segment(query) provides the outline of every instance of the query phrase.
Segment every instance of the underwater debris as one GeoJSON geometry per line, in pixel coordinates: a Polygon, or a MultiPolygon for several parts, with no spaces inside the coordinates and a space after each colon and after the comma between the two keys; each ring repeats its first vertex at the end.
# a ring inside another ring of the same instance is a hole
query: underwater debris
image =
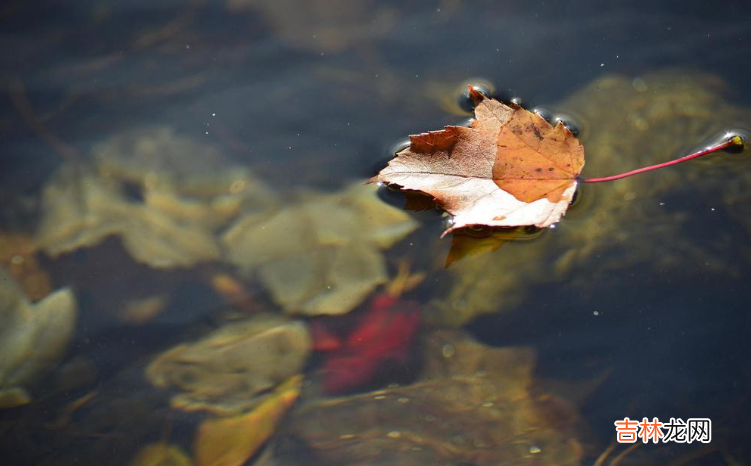
{"type": "Polygon", "coordinates": [[[41,269],[37,257],[38,247],[31,237],[22,234],[0,231],[0,266],[5,266],[7,271],[23,290],[24,294],[32,301],[40,300],[51,293],[51,286],[49,277],[45,271],[41,269]]]}
{"type": "Polygon", "coordinates": [[[291,321],[280,316],[259,314],[249,320],[225,325],[196,342],[181,344],[159,355],[146,369],[146,375],[150,382],[160,388],[170,389],[179,392],[171,397],[171,407],[187,411],[206,410],[219,415],[232,415],[250,409],[262,401],[265,393],[301,371],[310,353],[311,341],[307,328],[302,322],[291,321]]]}
{"type": "Polygon", "coordinates": [[[10,278],[5,270],[0,268],[0,348],[0,408],[13,407],[29,403],[32,399],[28,390],[63,358],[74,330],[77,311],[76,301],[71,290],[66,288],[57,291],[36,303],[29,302],[17,284],[10,278]]]}
{"type": "Polygon", "coordinates": [[[490,348],[476,342],[461,332],[437,331],[426,338],[424,371],[416,383],[345,397],[307,402],[293,413],[285,431],[301,441],[322,464],[350,464],[365,465],[388,464],[412,465],[469,463],[479,466],[528,463],[533,460],[536,465],[579,464],[583,449],[571,433],[571,424],[577,420],[576,414],[557,407],[556,416],[559,420],[564,412],[568,422],[553,423],[530,390],[535,356],[532,350],[521,348],[490,348]]]}
{"type": "Polygon", "coordinates": [[[134,325],[142,325],[146,324],[154,319],[166,309],[170,302],[170,297],[166,294],[158,294],[140,298],[133,298],[127,301],[118,315],[119,321],[125,324],[134,325]]]}
{"type": "Polygon", "coordinates": [[[384,204],[377,198],[374,188],[358,184],[334,194],[306,194],[304,199],[271,215],[249,214],[239,219],[222,237],[226,260],[236,265],[246,274],[256,273],[272,295],[273,300],[289,312],[311,315],[346,313],[361,303],[377,286],[387,280],[387,272],[381,250],[388,248],[416,228],[416,222],[403,211],[384,204]]]}

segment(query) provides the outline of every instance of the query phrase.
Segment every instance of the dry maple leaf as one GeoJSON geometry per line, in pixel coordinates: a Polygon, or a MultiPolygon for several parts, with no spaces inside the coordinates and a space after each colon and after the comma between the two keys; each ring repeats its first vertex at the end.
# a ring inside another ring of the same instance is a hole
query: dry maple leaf
{"type": "Polygon", "coordinates": [[[410,136],[410,146],[399,152],[379,174],[369,181],[398,186],[402,189],[420,191],[433,197],[435,203],[454,217],[454,224],[444,232],[443,236],[457,229],[473,225],[485,225],[493,227],[535,226],[541,228],[547,227],[559,221],[566,211],[575,193],[578,176],[584,165],[584,147],[561,122],[554,127],[540,116],[513,104],[508,105],[489,98],[470,87],[470,92],[476,103],[475,118],[470,127],[458,126],[447,126],[442,130],[410,136]]]}

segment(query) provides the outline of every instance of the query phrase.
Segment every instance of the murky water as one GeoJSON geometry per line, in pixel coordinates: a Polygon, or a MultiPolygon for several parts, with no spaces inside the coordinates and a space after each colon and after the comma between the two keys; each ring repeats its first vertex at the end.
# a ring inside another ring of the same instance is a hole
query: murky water
{"type": "Polygon", "coordinates": [[[395,143],[407,135],[460,123],[470,116],[457,101],[464,82],[487,81],[497,95],[565,117],[577,126],[587,155],[584,176],[603,176],[675,158],[707,144],[730,129],[749,130],[751,16],[745,2],[658,2],[637,6],[591,2],[434,2],[197,0],[192,2],[5,3],[0,9],[0,407],[0,455],[3,465],[102,464],[322,464],[613,464],[745,464],[751,461],[747,402],[751,380],[747,278],[751,269],[751,156],[721,153],[636,178],[580,187],[576,202],[555,229],[523,235],[491,252],[472,255],[444,268],[452,239],[438,239],[447,221],[434,211],[407,214],[363,182],[385,164],[395,143]],[[617,445],[614,421],[625,419],[711,418],[712,442],[617,445]]]}

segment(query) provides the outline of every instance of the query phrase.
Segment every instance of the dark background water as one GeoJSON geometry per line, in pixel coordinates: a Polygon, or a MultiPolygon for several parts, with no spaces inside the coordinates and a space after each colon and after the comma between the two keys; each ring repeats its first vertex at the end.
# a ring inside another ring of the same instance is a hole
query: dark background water
{"type": "MultiPolygon", "coordinates": [[[[607,72],[636,76],[668,67],[717,74],[727,83],[726,97],[740,105],[751,105],[751,5],[744,1],[656,1],[652,2],[548,1],[331,2],[247,2],[237,11],[229,3],[153,1],[5,2],[0,8],[0,221],[5,228],[29,229],[36,211],[32,201],[43,182],[67,154],[86,154],[91,145],[112,135],[148,124],[167,124],[181,132],[221,146],[232,160],[248,165],[282,191],[301,186],[334,189],[368,174],[394,141],[407,134],[440,127],[461,118],[442,109],[438,93],[452,101],[451,90],[466,77],[485,77],[507,94],[522,96],[527,105],[554,103],[607,72]],[[26,96],[37,117],[20,112],[18,95],[26,96]],[[45,139],[30,120],[43,121],[45,139]]],[[[732,279],[704,273],[700,268],[660,273],[626,269],[592,279],[598,288],[582,299],[563,284],[547,284],[532,293],[520,308],[539,310],[487,317],[469,327],[480,339],[494,345],[532,345],[540,351],[540,376],[587,380],[609,371],[609,375],[580,408],[597,444],[606,445],[612,436],[614,420],[624,417],[711,417],[715,424],[714,445],[748,461],[751,456],[741,440],[751,435],[745,416],[751,387],[748,334],[751,329],[747,259],[730,253],[716,260],[740,267],[741,276],[732,279]],[[598,306],[603,311],[594,319],[591,310],[598,306]]],[[[127,363],[121,350],[126,342],[103,316],[85,316],[78,346],[94,340],[105,349],[96,352],[104,367],[116,368],[127,363]]],[[[723,218],[711,225],[698,224],[694,233],[711,242],[715,230],[729,231],[740,244],[750,239],[731,219],[723,218]]],[[[185,292],[177,324],[200,321],[209,302],[185,292]]],[[[60,285],[86,279],[85,273],[75,277],[75,259],[58,267],[55,281],[60,285]]],[[[711,201],[679,198],[687,213],[710,206],[711,201]]],[[[159,337],[159,327],[138,340],[142,349],[159,337]]],[[[694,464],[725,464],[717,453],[694,464]]]]}

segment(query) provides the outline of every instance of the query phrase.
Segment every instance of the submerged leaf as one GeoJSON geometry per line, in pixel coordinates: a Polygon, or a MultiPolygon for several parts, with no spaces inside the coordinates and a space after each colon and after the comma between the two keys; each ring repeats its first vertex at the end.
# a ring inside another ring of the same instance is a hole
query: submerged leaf
{"type": "Polygon", "coordinates": [[[220,149],[188,137],[177,135],[170,128],[156,127],[119,134],[93,146],[91,162],[77,165],[65,164],[55,173],[44,188],[42,195],[43,214],[37,234],[40,246],[50,255],[55,256],[81,248],[95,246],[110,236],[119,236],[130,255],[137,261],[156,268],[188,267],[197,263],[220,259],[220,250],[214,235],[242,212],[267,210],[275,203],[275,194],[245,167],[227,164],[220,149]]]}
{"type": "Polygon", "coordinates": [[[361,303],[376,287],[387,280],[387,272],[381,250],[386,249],[415,229],[417,223],[403,211],[384,204],[378,199],[372,187],[358,184],[339,193],[331,194],[309,194],[301,201],[270,215],[248,215],[238,220],[221,238],[227,259],[249,274],[257,274],[271,294],[274,301],[290,312],[312,315],[346,313],[361,303]]]}
{"type": "Polygon", "coordinates": [[[4,269],[0,268],[0,348],[0,408],[13,407],[29,403],[32,399],[27,389],[43,376],[63,358],[74,330],[77,311],[76,300],[71,290],[67,288],[56,291],[37,303],[31,303],[18,286],[6,273],[4,269]]]}
{"type": "Polygon", "coordinates": [[[292,377],[282,384],[267,398],[258,406],[250,412],[231,417],[211,419],[206,421],[199,427],[196,437],[194,446],[196,459],[198,466],[241,466],[262,446],[274,432],[281,419],[287,411],[294,403],[299,395],[303,376],[297,375],[292,377]]]}
{"type": "Polygon", "coordinates": [[[310,352],[311,340],[306,327],[300,322],[289,322],[278,316],[257,315],[251,320],[227,325],[213,332],[195,343],[178,345],[157,357],[146,369],[147,379],[157,387],[178,390],[171,400],[172,407],[188,411],[207,410],[221,415],[234,414],[246,410],[260,402],[264,393],[291,376],[301,371],[310,352]]]}

